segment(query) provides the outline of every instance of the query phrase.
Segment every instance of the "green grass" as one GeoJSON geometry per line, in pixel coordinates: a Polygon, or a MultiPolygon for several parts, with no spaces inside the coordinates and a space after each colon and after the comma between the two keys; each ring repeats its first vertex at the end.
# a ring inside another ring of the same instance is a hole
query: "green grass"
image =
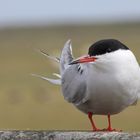
{"type": "MultiPolygon", "coordinates": [[[[5,30],[0,30],[0,129],[45,129],[49,130],[54,129],[69,129],[78,130],[76,129],[85,130],[89,129],[90,131],[91,127],[86,115],[77,110],[73,105],[66,102],[63,98],[60,87],[52,85],[47,82],[34,77],[30,76],[31,73],[35,73],[45,75],[52,77],[51,73],[59,71],[57,63],[53,63],[49,60],[43,56],[34,51],[35,48],[39,48],[47,52],[47,53],[59,56],[63,47],[64,43],[70,38],[73,44],[73,49],[75,57],[78,57],[86,53],[89,46],[94,42],[101,39],[110,38],[114,38],[118,39],[128,46],[135,54],[140,63],[140,24],[123,24],[121,25],[109,25],[71,26],[50,27],[9,29],[5,30]]],[[[112,120],[114,128],[119,128],[128,131],[140,131],[140,103],[138,103],[137,106],[130,107],[121,113],[117,115],[112,116],[112,120]]],[[[104,116],[95,116],[96,121],[98,126],[104,128],[107,124],[107,118],[104,116]]]]}

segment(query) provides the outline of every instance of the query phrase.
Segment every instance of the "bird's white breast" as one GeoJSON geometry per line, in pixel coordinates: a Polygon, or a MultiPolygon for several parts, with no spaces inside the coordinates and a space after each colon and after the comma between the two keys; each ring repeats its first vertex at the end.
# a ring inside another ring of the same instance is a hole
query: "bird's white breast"
{"type": "Polygon", "coordinates": [[[99,58],[95,63],[91,64],[82,64],[85,69],[86,75],[87,75],[85,81],[86,79],[87,89],[86,93],[88,96],[88,101],[76,107],[86,113],[88,112],[92,112],[95,114],[114,114],[118,113],[128,106],[133,104],[133,103],[137,101],[138,95],[140,91],[140,85],[139,87],[140,79],[140,71],[139,66],[133,54],[130,50],[119,50],[112,53],[105,54],[104,56],[99,56],[99,58]]]}

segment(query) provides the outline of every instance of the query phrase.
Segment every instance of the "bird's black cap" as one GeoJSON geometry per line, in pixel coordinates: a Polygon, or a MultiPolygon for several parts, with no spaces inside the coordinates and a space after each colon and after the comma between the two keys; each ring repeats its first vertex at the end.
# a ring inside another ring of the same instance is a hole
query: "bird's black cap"
{"type": "Polygon", "coordinates": [[[88,53],[90,56],[102,55],[103,54],[108,53],[121,49],[125,50],[129,50],[129,48],[119,41],[114,39],[104,39],[106,40],[102,40],[98,41],[91,46],[90,47],[88,53]]]}

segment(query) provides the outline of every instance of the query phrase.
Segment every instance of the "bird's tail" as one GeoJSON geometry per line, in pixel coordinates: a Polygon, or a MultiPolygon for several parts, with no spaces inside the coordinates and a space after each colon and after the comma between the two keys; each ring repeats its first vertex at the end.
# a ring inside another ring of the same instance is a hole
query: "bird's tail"
{"type": "Polygon", "coordinates": [[[57,62],[58,64],[59,62],[60,68],[60,74],[54,73],[52,74],[58,78],[56,79],[54,79],[43,76],[36,74],[30,74],[33,76],[40,78],[44,80],[46,80],[51,83],[53,84],[60,85],[61,85],[61,76],[66,68],[67,68],[69,63],[73,60],[72,53],[71,42],[69,39],[65,44],[61,54],[61,57],[60,58],[52,56],[39,49],[36,49],[36,51],[40,53],[50,59],[57,62]]]}
{"type": "MultiPolygon", "coordinates": [[[[61,79],[60,78],[58,79],[54,79],[46,77],[36,74],[30,74],[33,76],[40,78],[44,80],[46,80],[51,83],[57,85],[61,85],[61,79]]],[[[59,75],[59,76],[61,75],[55,73],[52,75],[59,75]]]]}
{"type": "MultiPolygon", "coordinates": [[[[56,73],[54,73],[52,74],[58,78],[56,79],[54,79],[46,77],[41,75],[35,74],[31,74],[32,76],[40,78],[44,80],[46,80],[51,83],[57,85],[61,85],[61,75],[56,73]]],[[[42,50],[38,49],[35,50],[40,53],[50,59],[57,62],[58,63],[60,63],[60,59],[57,57],[52,56],[46,53],[42,50]]]]}
{"type": "Polygon", "coordinates": [[[60,58],[52,56],[51,56],[42,50],[38,49],[36,49],[36,51],[50,59],[55,61],[59,63],[60,63],[60,58]]]}

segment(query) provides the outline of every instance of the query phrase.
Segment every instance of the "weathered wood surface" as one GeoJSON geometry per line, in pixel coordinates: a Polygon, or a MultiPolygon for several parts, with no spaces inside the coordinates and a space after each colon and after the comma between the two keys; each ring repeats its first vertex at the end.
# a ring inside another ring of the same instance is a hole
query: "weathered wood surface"
{"type": "Polygon", "coordinates": [[[0,131],[0,140],[140,140],[140,133],[134,133],[116,132],[98,132],[80,131],[18,131],[15,130],[11,131],[0,131]]]}

